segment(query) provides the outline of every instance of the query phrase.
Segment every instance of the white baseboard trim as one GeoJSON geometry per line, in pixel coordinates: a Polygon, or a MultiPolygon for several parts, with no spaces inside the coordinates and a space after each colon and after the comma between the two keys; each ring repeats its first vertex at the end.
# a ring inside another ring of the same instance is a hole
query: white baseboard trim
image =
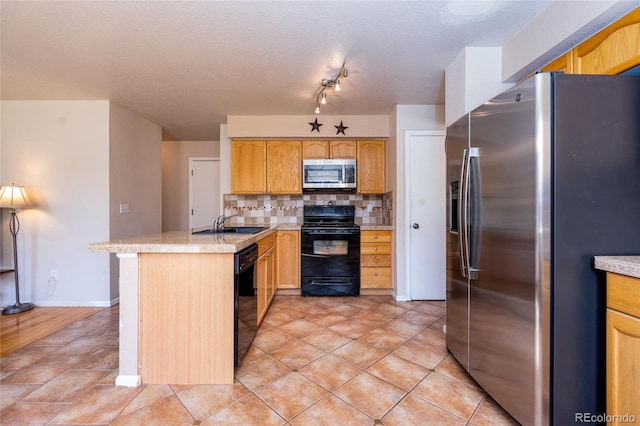
{"type": "Polygon", "coordinates": [[[39,307],[110,307],[115,305],[119,303],[119,297],[111,301],[45,301],[47,300],[40,301],[36,301],[30,302],[39,307]]]}
{"type": "MultiPolygon", "coordinates": [[[[78,307],[87,308],[109,308],[120,303],[120,297],[116,297],[115,299],[107,301],[78,300],[70,301],[59,300],[55,301],[49,300],[37,300],[30,302],[37,306],[45,308],[80,308],[78,307]]],[[[8,302],[0,301],[0,306],[12,305],[16,302],[8,302]]]]}
{"type": "Polygon", "coordinates": [[[130,387],[137,387],[141,385],[141,377],[140,375],[130,376],[118,375],[115,380],[115,385],[117,386],[130,387]]]}
{"type": "Polygon", "coordinates": [[[392,295],[396,301],[403,302],[410,301],[412,300],[405,295],[399,295],[394,291],[396,290],[392,290],[392,295]]]}

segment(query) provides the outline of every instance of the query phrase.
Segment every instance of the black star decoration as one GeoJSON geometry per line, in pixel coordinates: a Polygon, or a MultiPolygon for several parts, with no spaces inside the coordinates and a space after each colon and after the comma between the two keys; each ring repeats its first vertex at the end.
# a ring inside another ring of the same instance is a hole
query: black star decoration
{"type": "Polygon", "coordinates": [[[317,117],[314,122],[307,123],[312,126],[312,128],[311,132],[316,131],[320,132],[320,126],[324,125],[319,123],[318,124],[317,117]]]}
{"type": "Polygon", "coordinates": [[[348,127],[343,125],[343,122],[341,121],[339,126],[334,126],[337,130],[336,136],[337,135],[341,133],[346,136],[345,131],[348,127]]]}

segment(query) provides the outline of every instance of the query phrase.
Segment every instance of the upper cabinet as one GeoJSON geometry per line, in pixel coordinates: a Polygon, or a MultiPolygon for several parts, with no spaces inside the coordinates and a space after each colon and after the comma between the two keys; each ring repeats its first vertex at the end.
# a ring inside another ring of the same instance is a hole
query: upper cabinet
{"type": "Polygon", "coordinates": [[[276,140],[262,141],[234,140],[232,144],[232,194],[302,194],[301,157],[301,141],[280,141],[276,140]]]}
{"type": "Polygon", "coordinates": [[[273,194],[302,194],[302,153],[300,141],[283,141],[269,140],[267,143],[267,177],[268,193],[273,194]]]}
{"type": "Polygon", "coordinates": [[[237,194],[262,194],[266,193],[267,185],[267,176],[266,172],[267,168],[267,141],[257,141],[233,140],[232,142],[231,157],[232,165],[231,169],[232,177],[232,193],[237,194]]]}
{"type": "Polygon", "coordinates": [[[363,194],[381,194],[385,192],[386,188],[385,168],[386,164],[385,140],[357,140],[357,192],[363,194]]]}
{"type": "Polygon", "coordinates": [[[633,11],[585,41],[573,49],[544,67],[542,71],[560,71],[570,74],[617,74],[640,64],[640,7],[633,11]]]}
{"type": "Polygon", "coordinates": [[[355,158],[357,162],[357,192],[363,194],[383,194],[386,189],[386,153],[384,140],[339,140],[335,141],[321,140],[294,141],[290,140],[233,140],[231,149],[232,159],[232,180],[231,185],[233,194],[302,194],[302,159],[355,158]]]}
{"type": "Polygon", "coordinates": [[[355,159],[357,150],[356,145],[356,141],[350,140],[338,140],[334,141],[318,140],[308,140],[303,142],[303,159],[321,159],[344,158],[355,159]]]}

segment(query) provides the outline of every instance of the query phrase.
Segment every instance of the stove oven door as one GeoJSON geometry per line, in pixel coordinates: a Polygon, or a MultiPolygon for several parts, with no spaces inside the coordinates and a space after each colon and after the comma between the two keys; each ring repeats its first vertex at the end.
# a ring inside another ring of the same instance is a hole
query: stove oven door
{"type": "Polygon", "coordinates": [[[302,296],[358,296],[360,291],[360,228],[329,229],[325,228],[302,228],[301,254],[302,296]]]}

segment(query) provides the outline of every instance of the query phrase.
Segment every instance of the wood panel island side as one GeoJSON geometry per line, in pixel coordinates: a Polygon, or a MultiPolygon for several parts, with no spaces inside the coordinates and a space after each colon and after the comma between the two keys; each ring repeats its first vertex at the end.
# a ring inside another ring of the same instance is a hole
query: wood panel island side
{"type": "Polygon", "coordinates": [[[119,372],[115,385],[133,387],[144,384],[233,384],[234,378],[234,253],[275,232],[275,227],[253,235],[227,234],[191,235],[189,231],[178,231],[90,244],[89,248],[91,252],[115,253],[120,264],[119,283],[120,324],[119,335],[119,372]]]}

